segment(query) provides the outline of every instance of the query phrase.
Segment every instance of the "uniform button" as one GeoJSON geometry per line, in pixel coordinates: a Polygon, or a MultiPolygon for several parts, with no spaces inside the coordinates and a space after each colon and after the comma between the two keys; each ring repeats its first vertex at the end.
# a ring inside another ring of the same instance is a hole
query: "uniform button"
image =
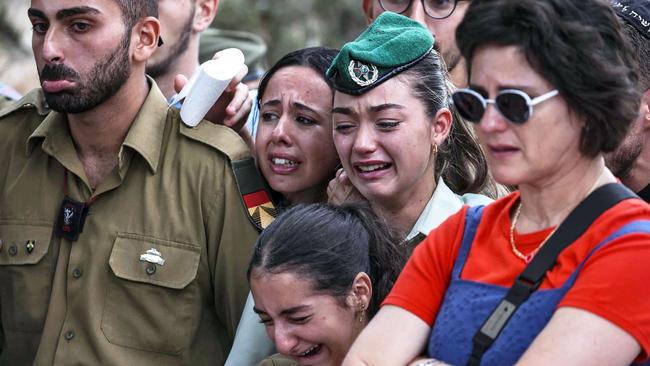
{"type": "Polygon", "coordinates": [[[66,332],[64,336],[66,340],[70,341],[71,340],[75,337],[75,332],[71,330],[70,330],[66,332]]]}
{"type": "Polygon", "coordinates": [[[149,264],[146,268],[146,272],[148,275],[152,275],[155,274],[156,270],[156,265],[154,264],[149,264]]]}
{"type": "Polygon", "coordinates": [[[80,278],[83,274],[83,271],[81,269],[77,268],[75,268],[72,273],[73,277],[76,279],[80,278]]]}
{"type": "Polygon", "coordinates": [[[10,256],[15,256],[17,253],[17,248],[15,244],[9,247],[8,252],[10,256]]]}

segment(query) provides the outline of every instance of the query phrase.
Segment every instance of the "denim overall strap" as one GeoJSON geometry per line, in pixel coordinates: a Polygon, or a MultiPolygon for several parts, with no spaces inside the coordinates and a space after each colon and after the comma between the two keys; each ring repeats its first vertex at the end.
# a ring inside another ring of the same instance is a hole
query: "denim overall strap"
{"type": "Polygon", "coordinates": [[[484,206],[475,206],[468,209],[466,213],[465,224],[462,242],[461,241],[461,246],[457,255],[452,272],[452,279],[459,279],[463,268],[466,261],[479,224],[482,217],[484,206]]]}
{"type": "Polygon", "coordinates": [[[601,214],[621,201],[625,199],[636,197],[634,193],[622,185],[615,183],[610,183],[597,188],[576,206],[550,236],[547,243],[539,251],[514,282],[506,294],[473,337],[473,349],[467,366],[479,366],[482,357],[499,335],[502,330],[518,309],[539,287],[543,281],[546,274],[555,264],[557,258],[563,250],[577,240],[601,214]]]}
{"type": "MultiPolygon", "coordinates": [[[[445,293],[444,299],[436,318],[429,341],[428,350],[429,356],[453,365],[462,365],[468,362],[471,352],[473,335],[509,289],[506,287],[464,280],[454,275],[445,293]]],[[[592,255],[615,239],[627,234],[636,233],[650,233],[650,221],[635,221],[625,225],[602,241],[590,251],[560,288],[539,290],[532,294],[528,300],[523,303],[504,328],[493,344],[482,357],[481,365],[502,365],[515,364],[527,349],[535,338],[545,327],[557,308],[559,303],[575,282],[578,275],[584,264],[592,255]]],[[[459,252],[455,265],[461,268],[466,258],[459,252]]],[[[473,220],[467,220],[467,226],[478,226],[473,220]]],[[[466,228],[464,233],[473,235],[473,231],[466,228]]],[[[466,255],[469,251],[469,247],[462,251],[466,255]]]]}

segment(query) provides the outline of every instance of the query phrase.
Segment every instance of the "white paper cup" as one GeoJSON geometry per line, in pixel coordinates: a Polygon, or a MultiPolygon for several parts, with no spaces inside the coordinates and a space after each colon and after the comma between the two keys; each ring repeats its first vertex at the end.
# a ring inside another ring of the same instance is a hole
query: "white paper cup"
{"type": "Polygon", "coordinates": [[[233,48],[223,50],[219,58],[215,60],[210,60],[202,64],[179,94],[181,100],[185,96],[180,113],[182,121],[189,127],[195,127],[203,119],[233,78],[241,68],[244,63],[244,55],[239,49],[233,48]]]}

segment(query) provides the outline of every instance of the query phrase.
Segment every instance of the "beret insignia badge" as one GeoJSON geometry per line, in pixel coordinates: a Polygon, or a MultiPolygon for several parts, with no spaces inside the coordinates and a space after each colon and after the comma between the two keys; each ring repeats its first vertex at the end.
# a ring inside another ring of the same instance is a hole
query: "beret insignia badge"
{"type": "Polygon", "coordinates": [[[351,60],[348,69],[349,74],[353,81],[360,86],[367,86],[372,84],[377,81],[379,74],[377,67],[371,64],[367,65],[361,62],[355,60],[351,60]]]}

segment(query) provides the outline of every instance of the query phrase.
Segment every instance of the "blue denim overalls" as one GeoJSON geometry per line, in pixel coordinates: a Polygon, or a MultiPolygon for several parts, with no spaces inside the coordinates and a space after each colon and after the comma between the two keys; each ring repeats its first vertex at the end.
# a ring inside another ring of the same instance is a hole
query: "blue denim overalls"
{"type": "MultiPolygon", "coordinates": [[[[433,327],[428,346],[429,356],[453,365],[466,365],[472,349],[472,337],[506,294],[509,288],[459,279],[465,263],[483,211],[483,207],[473,207],[467,210],[466,223],[462,243],[454,265],[451,280],[433,327]]],[[[481,365],[514,365],[536,337],[547,324],[560,301],[573,284],[582,266],[591,255],[617,237],[634,232],[650,232],[650,221],[636,221],[625,225],[600,243],[587,255],[572,274],[560,288],[538,290],[532,294],[528,300],[522,304],[504,328],[489,350],[483,356],[481,365]]]]}

